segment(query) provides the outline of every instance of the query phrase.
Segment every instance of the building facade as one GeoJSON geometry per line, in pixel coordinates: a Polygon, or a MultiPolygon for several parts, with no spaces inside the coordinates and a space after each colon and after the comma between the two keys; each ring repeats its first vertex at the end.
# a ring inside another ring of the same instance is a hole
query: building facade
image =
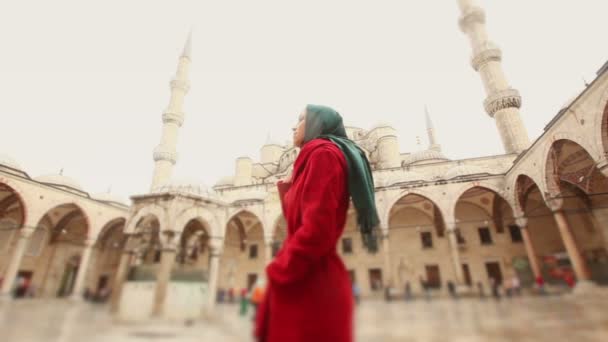
{"type": "MultiPolygon", "coordinates": [[[[495,119],[505,154],[453,161],[443,155],[438,135],[427,112],[428,149],[410,153],[401,153],[395,129],[385,124],[368,129],[348,127],[348,135],[367,153],[373,169],[380,220],[381,240],[379,252],[370,255],[363,247],[351,211],[338,250],[364,296],[371,296],[388,286],[401,289],[409,282],[413,290],[418,292],[421,279],[441,291],[449,280],[461,286],[489,285],[490,277],[502,281],[517,275],[525,285],[531,285],[536,277],[543,276],[548,283],[561,283],[569,273],[581,284],[606,284],[608,272],[608,63],[599,70],[594,81],[560,110],[537,139],[530,142],[519,112],[522,97],[507,82],[501,67],[502,52],[485,33],[485,12],[470,0],[459,0],[461,29],[471,39],[473,69],[479,73],[488,96],[483,103],[487,113],[495,119]]],[[[61,174],[31,178],[11,157],[0,157],[0,260],[1,292],[5,297],[11,292],[16,278],[26,279],[36,297],[66,296],[78,298],[87,290],[112,289],[112,308],[118,308],[122,285],[127,278],[150,275],[155,282],[155,294],[150,313],[162,317],[169,281],[178,274],[201,274],[212,290],[207,307],[213,308],[217,292],[253,286],[284,241],[288,239],[275,184],[289,173],[299,151],[292,146],[270,142],[260,148],[259,162],[247,156],[235,160],[235,172],[209,188],[172,179],[178,133],[185,117],[181,107],[189,89],[188,68],[191,61],[190,36],[179,61],[175,79],[171,83],[171,102],[162,117],[163,127],[161,142],[153,153],[155,164],[150,192],[131,197],[131,204],[107,194],[89,195],[77,182],[61,174]]]]}

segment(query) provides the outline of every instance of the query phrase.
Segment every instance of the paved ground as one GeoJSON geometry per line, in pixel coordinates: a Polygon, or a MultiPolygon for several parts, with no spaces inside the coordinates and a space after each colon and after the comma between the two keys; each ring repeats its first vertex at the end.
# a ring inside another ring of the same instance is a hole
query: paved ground
{"type": "MultiPolygon", "coordinates": [[[[608,341],[608,294],[600,297],[574,297],[570,295],[558,297],[525,297],[497,302],[493,300],[463,299],[456,301],[445,299],[428,302],[422,301],[386,303],[377,301],[364,302],[357,307],[356,333],[357,341],[407,341],[484,341],[569,341],[573,342],[596,341],[608,341]]],[[[222,305],[218,308],[219,316],[212,321],[199,321],[190,326],[157,322],[133,325],[113,323],[105,307],[85,303],[77,304],[63,300],[24,300],[0,304],[0,342],[68,342],[179,341],[251,341],[250,335],[251,327],[249,318],[238,317],[236,305],[222,305]]]]}

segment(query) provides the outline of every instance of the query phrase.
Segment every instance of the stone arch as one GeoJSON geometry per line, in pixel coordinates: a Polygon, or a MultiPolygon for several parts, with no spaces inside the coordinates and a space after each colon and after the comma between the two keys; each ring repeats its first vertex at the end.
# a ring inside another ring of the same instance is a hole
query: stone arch
{"type": "Polygon", "coordinates": [[[89,269],[87,277],[87,287],[96,293],[105,288],[111,288],[114,283],[117,272],[117,267],[128,240],[128,236],[124,232],[126,225],[126,217],[120,216],[105,220],[105,221],[96,237],[93,251],[91,257],[89,269]]]}
{"type": "MultiPolygon", "coordinates": [[[[75,202],[71,201],[69,202],[55,202],[51,205],[47,206],[45,210],[42,213],[36,225],[37,227],[41,223],[45,216],[54,210],[63,207],[67,207],[72,206],[76,208],[76,211],[72,211],[72,212],[65,215],[73,214],[77,211],[81,213],[85,221],[86,225],[86,238],[90,238],[93,230],[92,223],[88,213],[83,206],[75,202]]],[[[65,220],[64,216],[61,220],[65,220]]],[[[52,227],[52,229],[56,228],[56,227],[52,227]]],[[[59,224],[54,224],[56,226],[59,224]]]]}
{"type": "MultiPolygon", "coordinates": [[[[175,226],[179,233],[177,260],[177,267],[185,267],[184,270],[190,269],[190,271],[193,271],[192,267],[200,271],[207,270],[208,266],[207,262],[212,248],[215,248],[211,245],[213,228],[208,221],[209,217],[204,218],[206,215],[199,211],[193,210],[186,210],[177,221],[182,221],[184,225],[175,226]]],[[[190,208],[193,209],[202,209],[200,208],[190,208]]]]}
{"type": "Polygon", "coordinates": [[[271,245],[271,252],[273,258],[276,255],[284,243],[287,239],[288,233],[286,221],[283,214],[281,212],[274,220],[271,228],[272,234],[269,238],[271,245]]]}
{"type": "Polygon", "coordinates": [[[88,240],[92,238],[93,230],[92,221],[88,213],[80,203],[68,201],[54,201],[43,207],[36,222],[36,229],[29,241],[28,251],[30,256],[37,258],[38,271],[34,271],[31,283],[37,290],[38,295],[43,297],[66,296],[72,293],[75,289],[76,277],[78,273],[78,268],[88,240]]]}
{"type": "Polygon", "coordinates": [[[219,288],[223,290],[238,288],[246,288],[250,289],[255,281],[264,274],[266,244],[264,232],[264,222],[261,215],[250,208],[240,208],[234,211],[229,217],[225,224],[225,230],[223,242],[223,251],[220,260],[220,273],[218,283],[219,288]]]}
{"type": "MultiPolygon", "coordinates": [[[[595,160],[586,148],[575,141],[567,139],[561,139],[553,142],[546,160],[545,173],[545,181],[550,194],[555,197],[561,193],[561,186],[562,182],[568,183],[577,187],[585,193],[589,194],[593,185],[593,180],[598,178],[593,176],[598,173],[595,160]]],[[[604,175],[601,175],[602,180],[604,175]]]]}
{"type": "Polygon", "coordinates": [[[548,143],[543,150],[542,156],[544,164],[542,181],[539,185],[550,194],[554,195],[559,192],[559,186],[556,181],[552,176],[554,176],[552,172],[556,171],[557,166],[554,162],[555,156],[559,151],[560,146],[566,142],[569,142],[579,146],[584,151],[589,155],[590,159],[594,162],[593,154],[594,148],[583,139],[567,132],[560,132],[552,135],[549,145],[548,143]]]}
{"type": "Polygon", "coordinates": [[[104,238],[107,234],[111,234],[115,229],[120,229],[119,226],[123,226],[122,227],[123,234],[126,228],[126,221],[127,221],[125,217],[117,217],[107,221],[105,224],[103,224],[101,229],[95,238],[95,240],[99,240],[104,238]]]}
{"type": "Polygon", "coordinates": [[[515,208],[514,204],[510,199],[506,192],[498,186],[487,181],[477,182],[467,183],[454,192],[453,200],[449,207],[451,213],[455,213],[457,204],[461,197],[468,191],[474,188],[482,188],[494,193],[500,197],[508,204],[511,210],[515,212],[515,208]]]}
{"type": "Polygon", "coordinates": [[[0,219],[5,208],[12,204],[12,201],[15,200],[20,204],[21,210],[20,221],[16,223],[21,225],[25,225],[27,221],[28,217],[28,213],[30,209],[26,204],[24,194],[20,186],[9,180],[8,179],[0,178],[0,192],[5,190],[12,193],[12,195],[9,194],[7,197],[0,199],[0,219]]]}
{"type": "Polygon", "coordinates": [[[594,112],[595,118],[594,123],[595,131],[593,132],[595,144],[598,151],[600,151],[599,157],[608,155],[608,89],[601,96],[596,108],[597,108],[594,112]]]}
{"type": "Polygon", "coordinates": [[[539,186],[537,182],[531,177],[525,174],[519,174],[515,179],[515,184],[513,188],[515,202],[517,207],[517,211],[522,214],[525,212],[527,197],[528,195],[535,187],[539,189],[540,194],[543,198],[543,202],[545,201],[543,192],[541,191],[539,186]]]}
{"type": "Polygon", "coordinates": [[[459,191],[453,207],[454,217],[457,220],[458,205],[466,204],[478,208],[483,214],[487,216],[487,221],[492,221],[498,233],[502,233],[504,229],[505,214],[510,214],[511,221],[513,220],[516,214],[514,206],[506,200],[503,192],[497,187],[488,183],[475,183],[473,184],[468,184],[464,189],[464,191],[459,191]],[[466,195],[471,193],[479,197],[479,204],[475,201],[463,201],[466,195]],[[490,200],[486,197],[482,197],[484,192],[493,194],[493,198],[490,200]],[[504,212],[505,206],[508,212],[504,212]],[[487,203],[483,203],[485,199],[487,203]]]}
{"type": "Polygon", "coordinates": [[[420,196],[424,197],[433,203],[439,210],[445,222],[445,213],[441,205],[441,201],[434,195],[427,191],[420,189],[411,190],[407,189],[409,190],[402,191],[396,194],[389,198],[386,208],[384,212],[380,218],[382,223],[388,225],[390,214],[393,208],[398,201],[404,197],[411,194],[420,196]]]}
{"type": "Polygon", "coordinates": [[[215,215],[210,211],[206,209],[198,207],[194,207],[185,210],[180,213],[175,220],[174,227],[177,231],[183,232],[186,226],[191,220],[195,219],[199,221],[207,231],[213,238],[217,238],[222,236],[222,230],[218,221],[215,215]]]}
{"type": "Polygon", "coordinates": [[[432,210],[432,214],[427,212],[420,208],[412,208],[415,210],[419,211],[430,220],[434,226],[436,232],[439,237],[441,237],[444,235],[446,228],[446,224],[445,217],[441,210],[436,201],[422,194],[417,191],[409,191],[407,192],[403,192],[401,197],[399,197],[396,201],[392,201],[390,206],[388,210],[388,214],[386,218],[386,222],[387,228],[390,232],[390,227],[389,225],[391,217],[393,213],[394,209],[400,201],[405,199],[410,196],[415,197],[419,197],[423,200],[429,201],[432,207],[427,210],[432,210]]]}
{"type": "Polygon", "coordinates": [[[168,222],[167,213],[165,208],[161,206],[156,204],[151,204],[153,205],[146,206],[140,209],[128,220],[127,225],[125,229],[125,233],[129,234],[134,233],[137,225],[140,221],[143,218],[150,215],[154,216],[158,221],[160,226],[158,231],[161,231],[167,227],[168,227],[168,222]]]}
{"type": "Polygon", "coordinates": [[[239,209],[230,214],[229,214],[228,218],[224,227],[224,236],[226,236],[226,230],[231,221],[236,218],[243,213],[252,215],[259,223],[262,227],[264,234],[266,234],[266,230],[270,228],[265,227],[262,212],[256,208],[239,208],[239,209]]]}

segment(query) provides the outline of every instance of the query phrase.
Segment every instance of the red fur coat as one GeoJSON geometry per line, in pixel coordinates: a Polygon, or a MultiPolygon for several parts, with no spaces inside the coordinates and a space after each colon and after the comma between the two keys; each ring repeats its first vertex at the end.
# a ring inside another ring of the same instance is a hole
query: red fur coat
{"type": "Polygon", "coordinates": [[[349,202],[347,179],[347,165],[343,154],[337,146],[328,140],[315,139],[304,145],[295,163],[291,184],[279,182],[279,192],[288,229],[288,237],[275,259],[265,268],[269,282],[266,298],[259,309],[256,322],[255,335],[259,342],[351,342],[353,338],[353,300],[348,272],[337,253],[337,244],[344,229],[349,202]]]}

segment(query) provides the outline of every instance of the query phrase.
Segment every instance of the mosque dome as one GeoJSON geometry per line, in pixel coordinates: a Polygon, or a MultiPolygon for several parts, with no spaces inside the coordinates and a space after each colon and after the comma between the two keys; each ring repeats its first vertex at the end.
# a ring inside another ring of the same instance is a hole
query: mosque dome
{"type": "Polygon", "coordinates": [[[69,177],[59,174],[48,174],[50,175],[45,175],[34,178],[35,181],[46,184],[51,186],[63,188],[69,190],[75,190],[81,192],[86,192],[79,183],[75,180],[69,177]]]}
{"type": "Polygon", "coordinates": [[[488,170],[475,165],[459,164],[449,169],[445,174],[444,178],[448,180],[463,176],[483,174],[489,174],[488,170]]]}
{"type": "Polygon", "coordinates": [[[128,205],[127,201],[121,197],[117,195],[109,193],[100,193],[92,196],[93,199],[105,202],[109,202],[124,205],[128,205]]]}
{"type": "Polygon", "coordinates": [[[16,160],[9,156],[8,155],[0,154],[0,167],[7,167],[21,172],[25,172],[24,171],[20,165],[16,160]]]}
{"type": "Polygon", "coordinates": [[[193,181],[181,180],[172,180],[164,184],[156,187],[152,189],[152,193],[162,193],[169,192],[204,197],[208,198],[212,198],[216,197],[215,192],[204,185],[193,181]]]}
{"type": "Polygon", "coordinates": [[[446,157],[439,151],[431,149],[420,151],[411,154],[403,160],[402,165],[410,165],[422,162],[431,161],[435,160],[438,161],[450,160],[446,157]]]}

